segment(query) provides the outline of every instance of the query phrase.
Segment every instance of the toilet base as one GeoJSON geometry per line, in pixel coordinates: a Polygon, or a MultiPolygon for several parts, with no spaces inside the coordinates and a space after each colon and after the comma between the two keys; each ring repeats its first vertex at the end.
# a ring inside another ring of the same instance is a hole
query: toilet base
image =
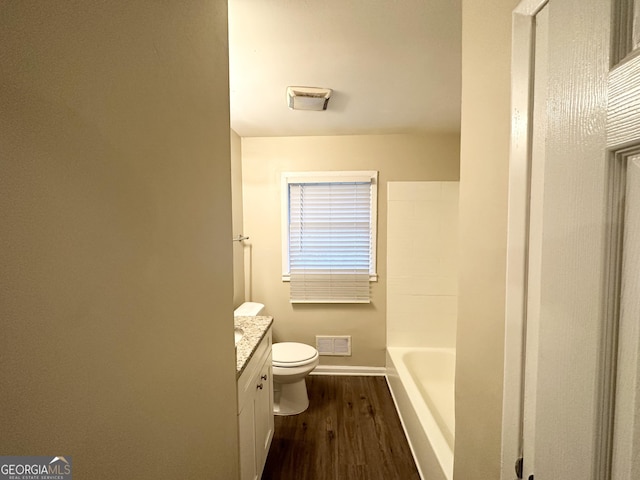
{"type": "Polygon", "coordinates": [[[274,415],[282,416],[295,415],[302,413],[308,408],[309,404],[305,380],[304,378],[293,383],[281,384],[274,381],[274,415]]]}

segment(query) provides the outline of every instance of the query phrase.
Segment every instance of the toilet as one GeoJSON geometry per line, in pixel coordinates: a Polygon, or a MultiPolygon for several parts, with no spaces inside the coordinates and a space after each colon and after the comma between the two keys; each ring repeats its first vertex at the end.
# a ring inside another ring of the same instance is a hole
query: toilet
{"type": "Polygon", "coordinates": [[[304,412],[308,407],[309,403],[305,380],[306,376],[319,364],[319,353],[315,348],[309,345],[295,342],[279,342],[272,345],[272,364],[274,388],[274,414],[282,416],[289,415],[294,415],[304,412]]]}
{"type": "MultiPolygon", "coordinates": [[[[306,376],[319,364],[319,353],[315,348],[309,345],[295,342],[280,342],[272,344],[272,373],[274,392],[274,414],[282,416],[299,414],[306,410],[309,404],[305,380],[306,376]]],[[[234,312],[234,316],[257,316],[264,313],[264,304],[253,302],[244,302],[234,312]]]]}

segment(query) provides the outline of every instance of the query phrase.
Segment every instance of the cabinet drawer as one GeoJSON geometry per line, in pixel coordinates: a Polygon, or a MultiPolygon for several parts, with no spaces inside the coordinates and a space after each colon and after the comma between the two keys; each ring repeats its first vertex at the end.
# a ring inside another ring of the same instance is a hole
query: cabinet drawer
{"type": "Polygon", "coordinates": [[[253,399],[254,391],[256,388],[256,380],[265,361],[271,352],[272,338],[271,328],[270,327],[254,352],[243,372],[239,378],[237,384],[238,412],[242,411],[243,406],[248,399],[253,399]]]}

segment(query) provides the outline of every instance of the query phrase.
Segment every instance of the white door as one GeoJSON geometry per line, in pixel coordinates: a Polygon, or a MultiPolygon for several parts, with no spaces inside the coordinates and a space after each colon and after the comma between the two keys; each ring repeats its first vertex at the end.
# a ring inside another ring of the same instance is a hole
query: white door
{"type": "Polygon", "coordinates": [[[640,0],[576,0],[551,0],[533,15],[534,52],[532,127],[525,312],[526,324],[522,447],[524,466],[522,478],[540,480],[574,479],[599,480],[632,480],[640,478],[640,191],[640,67],[638,22],[640,0]]]}

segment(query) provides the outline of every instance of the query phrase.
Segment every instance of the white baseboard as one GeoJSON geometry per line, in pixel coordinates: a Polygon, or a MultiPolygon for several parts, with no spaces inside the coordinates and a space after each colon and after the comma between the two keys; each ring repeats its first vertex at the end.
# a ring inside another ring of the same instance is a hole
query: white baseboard
{"type": "Polygon", "coordinates": [[[311,373],[311,375],[330,375],[353,376],[384,376],[386,373],[386,367],[354,366],[345,366],[323,365],[318,365],[311,373]]]}

